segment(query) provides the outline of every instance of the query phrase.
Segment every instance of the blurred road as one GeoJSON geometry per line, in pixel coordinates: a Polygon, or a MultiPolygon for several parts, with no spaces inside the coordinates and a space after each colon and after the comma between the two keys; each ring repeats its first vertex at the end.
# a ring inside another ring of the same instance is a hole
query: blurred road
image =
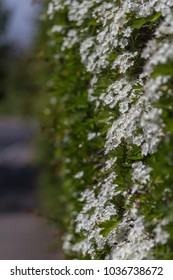
{"type": "Polygon", "coordinates": [[[41,260],[60,259],[64,256],[59,252],[55,252],[51,247],[52,243],[55,238],[55,229],[51,228],[46,225],[46,221],[35,216],[31,214],[23,213],[17,212],[19,213],[5,213],[0,215],[0,260],[36,260],[41,260]]]}
{"type": "Polygon", "coordinates": [[[19,119],[5,118],[1,118],[0,121],[0,211],[14,211],[24,209],[29,209],[35,207],[37,203],[36,198],[35,192],[36,188],[35,184],[36,184],[35,180],[38,172],[37,168],[33,165],[34,155],[34,151],[32,141],[36,135],[37,131],[37,125],[29,121],[22,121],[19,119]]]}
{"type": "Polygon", "coordinates": [[[23,260],[32,259],[63,259],[63,253],[50,250],[51,244],[55,243],[55,238],[56,232],[55,228],[48,226],[44,219],[36,216],[33,211],[39,207],[39,203],[36,193],[37,195],[36,181],[38,173],[38,169],[33,165],[34,155],[34,150],[32,142],[37,132],[37,125],[29,121],[21,121],[20,119],[2,118],[1,116],[0,123],[0,259],[25,259],[23,260]]]}

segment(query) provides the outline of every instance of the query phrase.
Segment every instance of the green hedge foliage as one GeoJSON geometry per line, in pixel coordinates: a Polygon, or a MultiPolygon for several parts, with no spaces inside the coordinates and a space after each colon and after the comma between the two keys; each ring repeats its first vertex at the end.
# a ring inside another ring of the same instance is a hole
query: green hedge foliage
{"type": "Polygon", "coordinates": [[[65,232],[63,246],[68,258],[90,259],[173,259],[173,152],[172,148],[173,138],[173,2],[169,0],[148,0],[144,1],[120,0],[105,1],[99,0],[50,0],[48,4],[47,19],[49,38],[46,52],[49,68],[48,90],[42,122],[45,130],[46,142],[46,156],[49,160],[49,211],[65,232]]]}

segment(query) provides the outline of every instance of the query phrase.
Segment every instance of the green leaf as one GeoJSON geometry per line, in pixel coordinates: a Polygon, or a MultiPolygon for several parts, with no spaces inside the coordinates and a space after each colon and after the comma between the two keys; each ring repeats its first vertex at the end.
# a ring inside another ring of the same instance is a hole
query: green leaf
{"type": "Polygon", "coordinates": [[[132,28],[136,29],[140,29],[147,21],[147,18],[143,18],[135,20],[132,24],[132,28]]]}
{"type": "Polygon", "coordinates": [[[118,225],[119,221],[111,220],[107,220],[109,221],[106,221],[100,224],[100,227],[104,229],[102,231],[101,229],[101,234],[106,237],[111,231],[112,230],[118,225]]]}
{"type": "Polygon", "coordinates": [[[161,12],[159,12],[153,15],[148,18],[151,23],[152,21],[152,23],[159,19],[161,16],[161,12]]]}
{"type": "Polygon", "coordinates": [[[132,26],[132,28],[136,29],[140,29],[144,24],[148,22],[153,23],[161,17],[161,13],[159,12],[155,14],[150,16],[151,17],[136,19],[137,20],[133,21],[132,26]]]}
{"type": "Polygon", "coordinates": [[[155,70],[152,76],[155,77],[162,75],[173,75],[173,66],[170,62],[170,64],[161,64],[155,67],[155,70]]]}

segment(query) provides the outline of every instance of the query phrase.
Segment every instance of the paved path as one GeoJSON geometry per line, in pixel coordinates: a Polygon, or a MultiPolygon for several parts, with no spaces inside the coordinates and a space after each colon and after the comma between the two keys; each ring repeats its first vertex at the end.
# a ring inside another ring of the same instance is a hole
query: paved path
{"type": "Polygon", "coordinates": [[[7,260],[13,259],[16,260],[40,260],[61,259],[64,257],[60,251],[56,252],[54,246],[55,234],[56,232],[54,228],[47,225],[45,220],[39,218],[31,214],[23,213],[9,213],[0,215],[0,260],[6,259],[7,260]]]}
{"type": "Polygon", "coordinates": [[[31,144],[37,132],[37,125],[30,121],[23,121],[19,119],[5,118],[1,117],[0,122],[0,259],[25,259],[23,260],[32,259],[63,259],[63,255],[61,251],[56,250],[57,247],[53,246],[53,244],[57,239],[57,230],[49,225],[47,223],[43,218],[40,218],[33,214],[32,210],[39,208],[39,203],[36,194],[37,189],[35,180],[37,175],[37,170],[32,164],[34,157],[34,150],[31,144]],[[50,250],[51,246],[54,249],[50,250]]]}

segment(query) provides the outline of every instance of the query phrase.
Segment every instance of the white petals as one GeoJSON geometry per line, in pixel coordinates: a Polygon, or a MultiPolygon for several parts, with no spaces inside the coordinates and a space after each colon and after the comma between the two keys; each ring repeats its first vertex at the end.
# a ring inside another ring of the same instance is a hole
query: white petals
{"type": "Polygon", "coordinates": [[[74,175],[75,180],[76,179],[80,179],[82,176],[83,178],[84,172],[82,171],[79,172],[74,175]]]}
{"type": "MultiPolygon", "coordinates": [[[[47,13],[51,19],[58,10],[67,9],[68,20],[72,23],[73,29],[68,30],[61,47],[62,51],[71,48],[78,43],[81,62],[85,65],[86,71],[91,73],[92,77],[89,84],[88,93],[88,101],[94,103],[96,110],[110,110],[110,115],[103,121],[109,126],[106,133],[106,140],[104,144],[104,149],[107,159],[100,170],[102,181],[93,186],[87,186],[85,191],[81,194],[80,201],[82,205],[80,212],[74,215],[75,231],[83,236],[83,241],[75,242],[72,235],[67,235],[64,244],[66,250],[88,254],[94,259],[96,255],[95,249],[103,250],[106,243],[112,248],[106,259],[153,259],[152,249],[156,244],[165,244],[170,236],[163,228],[163,221],[156,221],[152,237],[147,233],[144,216],[139,216],[137,206],[130,202],[131,197],[137,193],[145,192],[151,178],[152,168],[141,161],[135,160],[131,166],[131,192],[129,196],[126,188],[122,190],[116,182],[118,176],[116,168],[118,158],[112,154],[122,147],[122,141],[130,149],[137,147],[144,158],[156,152],[159,144],[165,135],[165,127],[162,117],[162,110],[156,106],[163,92],[163,88],[167,89],[167,85],[170,75],[158,74],[155,78],[151,75],[158,65],[162,65],[173,60],[173,41],[168,35],[173,34],[173,15],[171,10],[173,6],[173,0],[153,0],[147,1],[139,0],[135,1],[129,0],[113,1],[109,3],[99,0],[72,1],[68,0],[50,0],[47,13]],[[157,14],[162,15],[162,20],[156,29],[152,38],[146,42],[142,52],[130,51],[132,42],[132,35],[135,27],[129,20],[129,15],[133,15],[133,19],[138,20],[157,14]],[[124,215],[120,223],[116,221],[117,211],[116,198],[121,194],[126,204],[130,208],[124,215]],[[100,95],[95,95],[100,75],[108,68],[114,75],[114,80],[110,77],[110,82],[106,82],[100,95]],[[105,237],[102,233],[102,223],[108,222],[112,217],[116,224],[105,237]],[[130,71],[138,64],[138,59],[142,60],[144,64],[143,72],[129,75],[130,71]],[[91,19],[95,25],[96,32],[91,33],[88,24],[91,19]]],[[[65,34],[65,30],[63,26],[54,25],[51,31],[53,33],[59,32],[65,34]]],[[[88,133],[86,140],[90,141],[101,134],[92,131],[88,133]]],[[[84,175],[84,171],[79,171],[74,175],[74,179],[81,179],[84,175]]]]}
{"type": "Polygon", "coordinates": [[[133,171],[132,176],[132,178],[133,182],[137,182],[143,185],[145,185],[150,179],[150,173],[152,170],[152,168],[148,167],[147,167],[140,161],[138,162],[136,162],[132,164],[133,171]]]}

